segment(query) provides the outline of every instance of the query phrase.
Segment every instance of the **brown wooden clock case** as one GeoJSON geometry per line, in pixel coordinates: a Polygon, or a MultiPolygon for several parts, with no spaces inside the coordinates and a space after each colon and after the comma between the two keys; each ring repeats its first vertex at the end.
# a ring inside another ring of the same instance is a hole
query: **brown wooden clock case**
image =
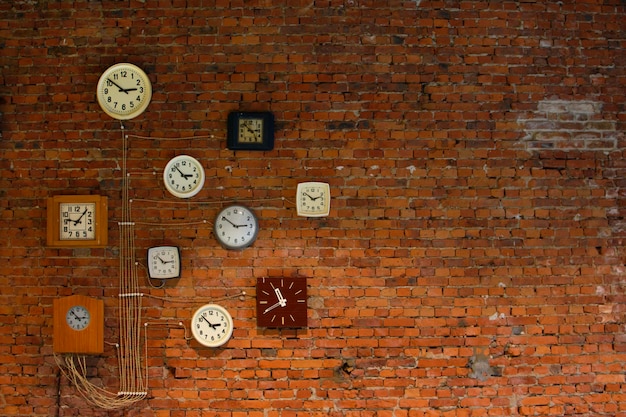
{"type": "Polygon", "coordinates": [[[96,354],[103,354],[104,346],[103,336],[104,330],[104,304],[102,300],[80,295],[74,295],[53,300],[53,349],[55,353],[96,354]]]}
{"type": "Polygon", "coordinates": [[[277,328],[298,328],[307,326],[307,281],[305,277],[273,277],[271,278],[257,278],[256,289],[256,297],[257,325],[260,327],[277,328]]]}

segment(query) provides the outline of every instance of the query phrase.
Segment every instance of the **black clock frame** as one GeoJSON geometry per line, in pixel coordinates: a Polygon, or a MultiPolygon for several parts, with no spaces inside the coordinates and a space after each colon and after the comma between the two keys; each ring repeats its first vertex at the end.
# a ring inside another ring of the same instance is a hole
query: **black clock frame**
{"type": "Polygon", "coordinates": [[[260,150],[262,151],[274,149],[274,115],[270,112],[237,112],[230,112],[228,116],[227,137],[227,148],[233,150],[260,150]],[[239,121],[242,119],[259,119],[263,120],[262,142],[258,143],[243,142],[239,141],[239,121]]]}

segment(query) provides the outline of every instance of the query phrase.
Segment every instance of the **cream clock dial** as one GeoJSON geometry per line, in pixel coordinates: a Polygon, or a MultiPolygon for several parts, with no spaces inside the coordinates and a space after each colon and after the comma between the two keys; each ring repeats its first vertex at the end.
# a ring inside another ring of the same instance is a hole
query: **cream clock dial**
{"type": "Polygon", "coordinates": [[[61,218],[59,234],[60,240],[93,240],[95,237],[96,204],[92,202],[76,203],[66,202],[68,203],[60,203],[59,209],[61,218]]]}
{"type": "Polygon", "coordinates": [[[298,184],[296,193],[297,205],[297,213],[299,216],[312,217],[321,217],[328,216],[330,211],[330,188],[328,183],[318,182],[306,182],[298,184]]]}
{"type": "Polygon", "coordinates": [[[218,347],[224,344],[231,338],[234,328],[232,317],[224,307],[216,304],[207,304],[195,310],[191,322],[191,328],[194,338],[201,344],[208,347],[218,347]]]}
{"type": "Polygon", "coordinates": [[[152,247],[148,249],[148,271],[150,278],[157,279],[168,279],[180,277],[181,270],[180,253],[179,248],[175,246],[161,246],[157,247],[152,247]]]}
{"type": "Polygon", "coordinates": [[[98,102],[105,113],[116,119],[123,120],[132,119],[143,113],[146,109],[150,102],[152,94],[152,89],[150,81],[147,75],[141,68],[129,63],[119,63],[108,68],[100,77],[97,87],[97,96],[98,102]]]}
{"type": "Polygon", "coordinates": [[[91,318],[89,311],[84,307],[80,305],[75,305],[68,309],[66,316],[66,322],[69,327],[74,330],[78,331],[83,330],[90,324],[91,318]]]}
{"type": "Polygon", "coordinates": [[[258,219],[252,210],[242,205],[231,205],[220,211],[216,217],[214,224],[214,233],[216,238],[222,246],[228,249],[243,249],[249,246],[256,240],[259,229],[258,219]]]}
{"type": "Polygon", "coordinates": [[[168,191],[173,195],[180,198],[189,198],[194,196],[202,190],[205,179],[205,172],[200,162],[192,156],[186,155],[178,155],[170,160],[164,169],[163,176],[165,186],[168,191]]]}

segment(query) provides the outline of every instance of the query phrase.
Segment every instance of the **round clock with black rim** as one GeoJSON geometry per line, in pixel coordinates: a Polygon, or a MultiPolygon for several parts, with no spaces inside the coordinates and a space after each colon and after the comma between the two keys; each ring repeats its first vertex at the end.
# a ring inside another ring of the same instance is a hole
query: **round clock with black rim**
{"type": "Polygon", "coordinates": [[[231,338],[234,329],[233,318],[225,308],[217,304],[206,304],[196,310],[193,315],[191,321],[191,326],[192,334],[197,341],[204,346],[209,347],[218,347],[224,344],[231,338]]]}
{"type": "Polygon", "coordinates": [[[214,227],[214,234],[219,243],[226,249],[240,250],[249,247],[256,239],[258,235],[259,227],[258,219],[252,210],[242,205],[236,204],[222,209],[215,218],[214,227]]]}
{"type": "Polygon", "coordinates": [[[149,104],[152,96],[152,87],[149,79],[145,72],[137,66],[129,63],[119,63],[110,67],[104,71],[99,80],[97,87],[97,100],[104,112],[115,119],[124,120],[135,118],[144,112],[149,104]]]}
{"type": "Polygon", "coordinates": [[[164,170],[163,175],[164,184],[167,190],[173,195],[179,198],[189,198],[194,196],[200,192],[203,187],[205,179],[205,174],[204,169],[200,162],[194,157],[187,155],[179,155],[172,158],[167,164],[164,170]]]}

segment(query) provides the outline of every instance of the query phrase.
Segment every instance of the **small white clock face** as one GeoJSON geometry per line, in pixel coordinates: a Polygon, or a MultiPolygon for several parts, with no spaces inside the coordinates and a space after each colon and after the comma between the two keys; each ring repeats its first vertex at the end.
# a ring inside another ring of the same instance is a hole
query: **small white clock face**
{"type": "Polygon", "coordinates": [[[181,268],[179,248],[174,246],[160,246],[158,247],[153,247],[148,249],[148,270],[150,278],[161,279],[167,279],[180,277],[181,268]]]}
{"type": "Polygon", "coordinates": [[[103,110],[110,116],[116,119],[125,120],[134,118],[145,111],[151,99],[152,93],[151,83],[145,72],[135,65],[127,63],[114,64],[101,75],[97,88],[97,95],[98,101],[103,110]]]}
{"type": "Polygon", "coordinates": [[[249,208],[239,205],[232,205],[219,212],[215,220],[214,227],[214,232],[216,237],[222,246],[228,249],[243,249],[251,245],[257,238],[259,228],[257,219],[255,215],[249,208]]]}
{"type": "Polygon", "coordinates": [[[207,304],[196,310],[192,318],[191,325],[192,333],[195,339],[201,344],[208,347],[217,347],[223,345],[231,338],[234,328],[233,321],[231,316],[226,309],[219,305],[215,304],[207,304]]]}
{"type": "Polygon", "coordinates": [[[60,203],[59,209],[60,223],[60,227],[59,240],[93,240],[95,236],[96,203],[60,203]]]}
{"type": "Polygon", "coordinates": [[[194,196],[201,191],[205,180],[205,173],[203,167],[197,159],[187,155],[178,155],[170,160],[164,169],[163,178],[166,189],[173,195],[180,198],[189,198],[194,196]]]}
{"type": "Polygon", "coordinates": [[[241,143],[263,143],[263,118],[240,118],[239,121],[239,134],[238,141],[241,143]]]}
{"type": "Polygon", "coordinates": [[[328,216],[330,209],[330,188],[328,183],[316,182],[306,182],[298,184],[297,189],[297,213],[299,216],[314,217],[319,217],[328,216]]]}
{"type": "Polygon", "coordinates": [[[89,311],[84,307],[80,305],[76,305],[69,308],[66,314],[66,322],[71,329],[79,331],[85,329],[89,324],[91,319],[89,311]]]}

